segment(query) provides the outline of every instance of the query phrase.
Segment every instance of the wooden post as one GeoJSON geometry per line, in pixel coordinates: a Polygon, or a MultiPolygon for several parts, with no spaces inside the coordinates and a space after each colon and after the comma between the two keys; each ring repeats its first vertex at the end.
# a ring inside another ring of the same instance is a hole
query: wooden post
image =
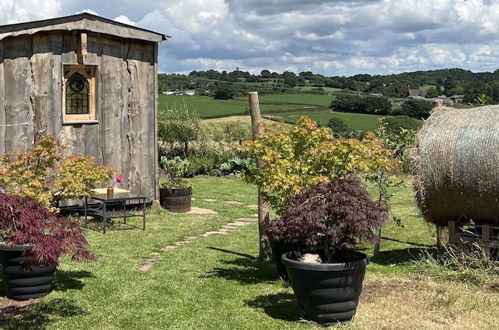
{"type": "MultiPolygon", "coordinates": [[[[265,260],[271,258],[271,251],[268,238],[265,232],[265,228],[269,221],[269,205],[265,201],[262,196],[263,189],[259,186],[258,191],[258,215],[259,237],[259,244],[260,248],[259,257],[260,260],[265,260]]],[[[249,92],[250,113],[252,125],[253,138],[255,139],[259,137],[263,129],[261,125],[261,116],[259,102],[258,92],[249,92]]],[[[263,166],[262,160],[256,159],[258,169],[263,166]]]]}
{"type": "Polygon", "coordinates": [[[445,225],[438,225],[436,226],[437,234],[437,245],[440,249],[441,248],[445,247],[448,243],[449,242],[448,227],[445,225]]]}

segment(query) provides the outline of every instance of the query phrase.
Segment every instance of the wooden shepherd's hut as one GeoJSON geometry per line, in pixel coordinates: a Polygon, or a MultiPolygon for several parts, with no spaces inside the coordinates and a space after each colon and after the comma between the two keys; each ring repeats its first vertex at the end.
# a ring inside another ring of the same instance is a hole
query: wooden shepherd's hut
{"type": "Polygon", "coordinates": [[[157,148],[157,71],[158,43],[167,39],[165,35],[89,14],[83,14],[25,23],[0,26],[0,153],[30,150],[41,136],[53,135],[68,148],[69,154],[94,156],[97,164],[113,168],[125,180],[119,186],[135,193],[146,195],[149,200],[157,199],[158,171],[157,148]]]}

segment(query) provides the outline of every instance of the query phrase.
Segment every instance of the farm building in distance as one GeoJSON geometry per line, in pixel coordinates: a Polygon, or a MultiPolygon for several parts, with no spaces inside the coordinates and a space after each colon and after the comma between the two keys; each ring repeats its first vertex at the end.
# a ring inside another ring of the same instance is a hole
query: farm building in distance
{"type": "Polygon", "coordinates": [[[121,187],[146,196],[150,200],[157,199],[158,172],[157,149],[157,71],[158,43],[166,39],[165,35],[85,13],[77,15],[24,23],[0,26],[0,153],[30,150],[42,136],[53,135],[68,148],[69,153],[77,155],[92,155],[97,164],[111,167],[125,179],[121,187]]]}

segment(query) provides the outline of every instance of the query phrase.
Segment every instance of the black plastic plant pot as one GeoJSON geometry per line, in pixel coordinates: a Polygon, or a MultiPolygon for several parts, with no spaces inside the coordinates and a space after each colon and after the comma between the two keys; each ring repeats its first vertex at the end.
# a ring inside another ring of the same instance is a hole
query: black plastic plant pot
{"type": "Polygon", "coordinates": [[[362,253],[358,253],[358,260],[344,263],[330,263],[316,264],[299,262],[288,258],[286,253],[282,255],[282,262],[286,266],[287,272],[301,312],[306,319],[319,323],[325,326],[330,326],[342,322],[350,321],[355,315],[368,261],[368,256],[362,253]]]}
{"type": "Polygon", "coordinates": [[[5,296],[10,299],[17,300],[26,300],[43,297],[49,293],[52,285],[56,268],[56,265],[40,267],[34,267],[27,268],[21,266],[27,262],[28,258],[21,255],[32,246],[21,245],[11,246],[0,245],[0,263],[2,267],[1,271],[2,279],[5,289],[5,296]]]}
{"type": "Polygon", "coordinates": [[[172,212],[179,213],[183,213],[191,211],[192,201],[192,187],[188,187],[186,188],[180,188],[174,189],[164,188],[160,188],[160,203],[162,207],[167,209],[172,212]]]}
{"type": "Polygon", "coordinates": [[[290,244],[275,240],[270,239],[269,241],[272,252],[272,257],[275,264],[277,273],[280,278],[287,281],[289,280],[287,274],[286,268],[282,262],[282,255],[285,253],[300,249],[301,247],[294,244],[290,244]]]}

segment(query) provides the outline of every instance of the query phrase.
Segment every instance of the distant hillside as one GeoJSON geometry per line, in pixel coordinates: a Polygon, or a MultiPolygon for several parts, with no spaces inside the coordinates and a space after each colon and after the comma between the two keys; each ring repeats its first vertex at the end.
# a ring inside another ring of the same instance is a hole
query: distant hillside
{"type": "Polygon", "coordinates": [[[488,104],[499,104],[499,71],[474,73],[468,70],[454,68],[438,70],[409,72],[390,75],[378,75],[358,74],[350,77],[336,76],[329,77],[307,71],[296,74],[288,71],[281,73],[264,70],[258,75],[253,75],[248,72],[237,70],[231,72],[210,70],[206,71],[192,71],[189,75],[177,74],[159,74],[159,92],[171,89],[188,90],[195,90],[197,95],[214,96],[223,99],[245,95],[247,91],[256,90],[263,94],[269,94],[299,92],[312,93],[331,95],[344,90],[364,94],[378,94],[393,98],[402,98],[407,96],[409,89],[421,88],[425,90],[425,96],[429,98],[441,95],[464,95],[464,103],[473,103],[479,95],[483,94],[488,104]]]}

